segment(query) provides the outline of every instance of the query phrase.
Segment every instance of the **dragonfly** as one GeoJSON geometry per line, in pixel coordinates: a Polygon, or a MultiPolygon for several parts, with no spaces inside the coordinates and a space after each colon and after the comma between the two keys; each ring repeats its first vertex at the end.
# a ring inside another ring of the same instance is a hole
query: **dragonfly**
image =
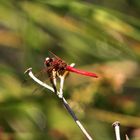
{"type": "MultiPolygon", "coordinates": [[[[59,77],[60,79],[60,93],[62,93],[63,83],[61,78],[63,77],[64,79],[64,75],[67,76],[64,74],[71,72],[86,76],[97,78],[98,78],[97,74],[95,74],[95,73],[82,70],[80,70],[76,68],[72,67],[74,66],[69,65],[62,59],[56,55],[54,53],[50,52],[52,55],[52,57],[49,57],[45,58],[44,64],[44,68],[38,73],[37,72],[36,77],[41,78],[43,78],[41,79],[46,83],[47,80],[49,80],[51,85],[52,85],[53,90],[54,88],[54,93],[58,94],[57,93],[57,88],[56,83],[57,83],[56,81],[59,77]],[[46,72],[48,77],[47,79],[46,77],[46,72]],[[46,80],[44,81],[44,77],[46,80]]],[[[39,90],[39,88],[36,88],[33,93],[39,90]]]]}
{"type": "Polygon", "coordinates": [[[89,72],[82,70],[80,70],[69,65],[63,60],[59,57],[55,55],[55,54],[51,52],[51,54],[55,57],[49,58],[51,57],[47,57],[44,62],[44,66],[45,66],[47,73],[48,71],[49,77],[50,75],[52,72],[52,71],[56,71],[56,74],[61,75],[63,75],[65,71],[73,72],[79,74],[87,76],[92,77],[98,78],[97,74],[93,73],[94,72],[89,72]]]}
{"type": "Polygon", "coordinates": [[[82,70],[80,70],[69,65],[62,59],[56,55],[54,53],[50,52],[53,56],[54,57],[47,57],[44,62],[45,69],[44,67],[45,72],[47,72],[49,78],[50,76],[50,81],[54,89],[55,93],[57,92],[56,85],[54,81],[54,78],[56,78],[63,75],[66,71],[76,73],[82,75],[91,77],[98,78],[97,74],[95,74],[95,73],[82,70]]]}

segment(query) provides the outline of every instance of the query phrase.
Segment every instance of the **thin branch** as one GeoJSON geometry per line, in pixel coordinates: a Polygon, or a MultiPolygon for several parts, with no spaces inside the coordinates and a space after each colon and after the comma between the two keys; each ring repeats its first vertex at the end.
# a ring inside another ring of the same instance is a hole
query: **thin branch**
{"type": "Polygon", "coordinates": [[[126,139],[127,140],[129,140],[129,138],[127,134],[125,135],[126,139]]]}
{"type": "Polygon", "coordinates": [[[44,83],[37,78],[36,78],[32,72],[32,68],[28,68],[24,73],[26,73],[37,83],[45,88],[49,89],[50,91],[54,92],[54,89],[50,86],[45,83],[44,83]]]}
{"type": "Polygon", "coordinates": [[[118,121],[115,122],[111,125],[114,127],[115,131],[116,140],[121,140],[120,135],[120,127],[119,129],[120,125],[120,122],[118,121]]]}
{"type": "MultiPolygon", "coordinates": [[[[63,90],[63,85],[60,85],[60,89],[60,92],[59,91],[57,91],[58,98],[61,99],[65,107],[76,123],[83,133],[88,140],[93,140],[91,136],[90,136],[86,130],[80,122],[73,111],[72,110],[68,104],[66,100],[63,96],[63,90]],[[60,93],[61,92],[62,92],[62,93],[60,93]],[[60,95],[62,96],[59,96],[60,95]]],[[[42,86],[48,89],[54,93],[55,92],[53,88],[45,83],[44,83],[37,78],[36,78],[32,72],[32,68],[30,68],[26,70],[25,72],[26,74],[27,72],[30,77],[31,78],[37,83],[42,86]]],[[[64,79],[67,74],[68,73],[64,73],[64,77],[61,79],[59,80],[63,80],[63,81],[60,81],[60,84],[61,84],[63,83],[64,85],[64,80],[64,79]]]]}
{"type": "Polygon", "coordinates": [[[56,86],[57,85],[56,78],[56,71],[53,69],[52,73],[53,77],[52,76],[54,84],[56,86]]]}
{"type": "Polygon", "coordinates": [[[74,120],[83,133],[87,138],[88,140],[92,140],[92,138],[88,133],[81,123],[78,119],[75,114],[72,110],[67,102],[63,96],[62,100],[65,107],[74,120]]]}
{"type": "MultiPolygon", "coordinates": [[[[63,88],[65,79],[69,72],[67,71],[65,71],[63,75],[59,75],[60,81],[60,89],[59,93],[61,94],[57,95],[61,98],[63,97],[63,88]]],[[[69,66],[74,67],[75,65],[75,63],[73,63],[69,66]]]]}

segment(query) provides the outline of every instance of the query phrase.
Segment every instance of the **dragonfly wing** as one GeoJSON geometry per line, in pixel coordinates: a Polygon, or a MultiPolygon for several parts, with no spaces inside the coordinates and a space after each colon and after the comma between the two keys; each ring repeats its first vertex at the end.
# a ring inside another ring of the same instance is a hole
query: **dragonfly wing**
{"type": "Polygon", "coordinates": [[[54,52],[49,51],[49,53],[53,55],[56,59],[60,59],[60,60],[62,59],[53,53],[54,52]]]}

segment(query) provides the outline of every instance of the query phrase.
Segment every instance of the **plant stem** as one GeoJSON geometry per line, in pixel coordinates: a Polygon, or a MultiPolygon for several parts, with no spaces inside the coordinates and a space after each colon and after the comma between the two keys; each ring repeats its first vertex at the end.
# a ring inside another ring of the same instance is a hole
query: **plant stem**
{"type": "Polygon", "coordinates": [[[111,125],[113,126],[115,130],[116,140],[121,140],[120,135],[120,130],[119,125],[120,127],[120,122],[118,121],[115,122],[111,125]]]}
{"type": "MultiPolygon", "coordinates": [[[[70,107],[66,100],[63,96],[61,98],[58,96],[56,96],[60,99],[61,99],[61,100],[63,104],[67,110],[68,112],[72,117],[76,123],[83,133],[88,140],[93,140],[92,137],[91,137],[83,126],[78,119],[75,114],[70,107]]],[[[32,68],[30,68],[26,70],[25,73],[29,73],[28,74],[30,77],[31,78],[37,83],[42,86],[48,89],[54,93],[55,92],[53,88],[45,83],[44,83],[37,78],[36,78],[32,72],[32,68]]],[[[60,94],[59,91],[57,91],[57,95],[61,95],[60,94]]]]}
{"type": "Polygon", "coordinates": [[[125,135],[126,139],[127,140],[129,140],[129,138],[127,134],[125,135]]]}
{"type": "Polygon", "coordinates": [[[92,137],[91,137],[83,126],[78,119],[75,114],[72,110],[67,102],[63,96],[62,100],[65,107],[74,120],[78,126],[81,130],[88,140],[92,140],[92,137]]]}

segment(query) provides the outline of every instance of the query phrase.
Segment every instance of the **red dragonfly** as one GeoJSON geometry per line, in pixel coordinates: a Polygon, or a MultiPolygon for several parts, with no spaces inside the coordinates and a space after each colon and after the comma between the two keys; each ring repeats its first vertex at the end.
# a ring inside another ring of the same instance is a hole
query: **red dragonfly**
{"type": "Polygon", "coordinates": [[[97,78],[98,76],[94,73],[81,70],[74,68],[69,65],[63,60],[51,52],[50,52],[54,57],[51,58],[47,57],[44,62],[45,68],[44,70],[47,72],[50,79],[50,83],[51,82],[53,87],[56,93],[57,91],[57,90],[53,80],[53,73],[54,71],[56,75],[55,76],[63,75],[65,71],[72,72],[83,75],[91,77],[93,77],[97,78]]]}
{"type": "Polygon", "coordinates": [[[65,71],[73,72],[79,74],[87,76],[92,77],[98,78],[98,76],[94,73],[81,70],[75,68],[70,66],[71,65],[69,65],[63,60],[51,52],[51,55],[52,53],[54,57],[50,58],[48,56],[45,60],[44,64],[46,68],[46,70],[49,75],[49,78],[53,70],[57,72],[57,74],[62,75],[63,75],[65,71]]]}
{"type": "MultiPolygon", "coordinates": [[[[96,78],[99,77],[94,73],[85,71],[74,68],[66,63],[66,62],[51,52],[50,53],[54,56],[52,57],[47,57],[44,62],[45,67],[44,67],[42,71],[37,74],[36,75],[36,76],[42,78],[40,77],[44,78],[41,80],[45,81],[43,80],[46,76],[43,74],[47,73],[48,75],[48,79],[49,77],[50,82],[52,85],[55,92],[56,94],[57,92],[57,90],[56,85],[54,79],[55,77],[55,79],[59,77],[59,76],[63,76],[63,75],[66,71],[71,72],[72,72],[83,75],[96,78]],[[52,74],[56,73],[55,74],[55,75],[52,74]]],[[[34,90],[34,92],[38,90],[38,88],[34,90]]]]}

